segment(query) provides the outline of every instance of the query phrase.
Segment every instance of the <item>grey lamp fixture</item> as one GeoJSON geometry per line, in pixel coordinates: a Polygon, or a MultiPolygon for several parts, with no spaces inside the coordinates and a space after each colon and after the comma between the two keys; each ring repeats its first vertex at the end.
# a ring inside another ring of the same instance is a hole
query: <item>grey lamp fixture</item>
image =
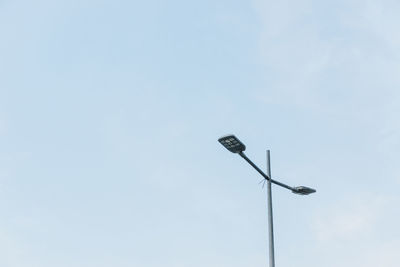
{"type": "Polygon", "coordinates": [[[219,138],[218,140],[223,146],[231,152],[234,153],[242,153],[246,148],[244,144],[237,138],[233,135],[229,135],[219,138]]]}
{"type": "Polygon", "coordinates": [[[273,223],[272,202],[272,198],[271,183],[275,184],[290,190],[294,193],[300,195],[308,195],[317,191],[315,189],[303,186],[299,186],[293,187],[272,179],[271,177],[270,156],[270,152],[271,151],[267,150],[267,155],[268,175],[266,174],[247,157],[244,153],[246,146],[234,135],[230,134],[222,137],[217,140],[227,149],[231,152],[238,154],[244,159],[260,174],[261,174],[268,183],[268,210],[269,232],[269,259],[270,267],[275,267],[274,246],[273,223]]]}
{"type": "Polygon", "coordinates": [[[293,193],[301,195],[308,195],[312,193],[315,193],[316,191],[315,189],[303,186],[296,186],[298,187],[294,187],[292,191],[293,193]]]}

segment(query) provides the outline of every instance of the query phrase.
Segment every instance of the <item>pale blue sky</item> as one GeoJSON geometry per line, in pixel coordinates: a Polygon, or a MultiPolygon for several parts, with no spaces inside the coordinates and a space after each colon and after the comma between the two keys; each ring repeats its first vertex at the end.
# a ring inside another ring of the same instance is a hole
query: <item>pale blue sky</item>
{"type": "Polygon", "coordinates": [[[233,132],[247,145],[249,157],[261,166],[265,167],[265,149],[272,149],[273,177],[292,185],[306,185],[317,188],[317,194],[302,198],[274,186],[274,204],[277,266],[296,267],[398,266],[397,257],[400,240],[399,175],[400,139],[400,36],[400,3],[388,0],[314,1],[308,0],[254,1],[132,1],[0,0],[0,266],[9,267],[156,267],[242,267],[267,265],[266,192],[258,184],[260,178],[242,159],[226,151],[216,140],[222,135],[233,132]]]}

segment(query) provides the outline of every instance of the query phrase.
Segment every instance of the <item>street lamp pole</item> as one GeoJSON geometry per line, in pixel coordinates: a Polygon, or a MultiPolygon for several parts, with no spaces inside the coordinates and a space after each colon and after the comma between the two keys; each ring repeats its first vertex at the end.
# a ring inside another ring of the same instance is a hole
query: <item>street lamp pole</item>
{"type": "MultiPolygon", "coordinates": [[[[275,267],[275,262],[274,245],[274,241],[273,222],[273,218],[272,197],[272,191],[271,184],[272,186],[271,180],[267,180],[267,194],[268,202],[267,200],[268,210],[268,221],[269,241],[269,266],[271,267],[275,267]]],[[[271,150],[267,150],[267,171],[268,177],[272,177],[271,174],[270,152],[270,151],[271,150]]]]}
{"type": "Polygon", "coordinates": [[[273,224],[272,194],[272,190],[271,185],[275,184],[292,191],[293,193],[301,195],[307,195],[316,192],[316,190],[308,187],[302,186],[293,187],[272,179],[271,173],[270,154],[270,150],[267,150],[267,175],[244,154],[246,147],[236,136],[232,135],[227,135],[217,139],[221,144],[232,153],[237,153],[251,165],[255,170],[267,180],[268,203],[268,211],[269,245],[269,263],[270,267],[275,267],[274,243],[273,224]]]}

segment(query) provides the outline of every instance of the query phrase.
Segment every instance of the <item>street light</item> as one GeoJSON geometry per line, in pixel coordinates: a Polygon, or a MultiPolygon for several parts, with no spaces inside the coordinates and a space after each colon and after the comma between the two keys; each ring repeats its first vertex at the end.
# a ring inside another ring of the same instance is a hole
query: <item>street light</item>
{"type": "Polygon", "coordinates": [[[297,186],[299,187],[294,187],[294,190],[292,190],[293,193],[301,195],[308,195],[312,193],[315,193],[316,191],[317,190],[308,187],[302,186],[297,186]]]}
{"type": "Polygon", "coordinates": [[[246,147],[236,136],[232,135],[227,135],[217,139],[221,144],[232,153],[237,153],[250,164],[253,168],[267,180],[268,185],[267,189],[268,193],[268,222],[269,228],[269,259],[270,267],[275,267],[274,248],[273,220],[272,205],[272,198],[271,183],[275,184],[292,191],[293,193],[301,195],[308,195],[317,191],[312,188],[301,186],[292,187],[278,181],[271,179],[270,155],[270,151],[267,149],[267,159],[268,175],[266,174],[247,157],[244,153],[246,147]]]}

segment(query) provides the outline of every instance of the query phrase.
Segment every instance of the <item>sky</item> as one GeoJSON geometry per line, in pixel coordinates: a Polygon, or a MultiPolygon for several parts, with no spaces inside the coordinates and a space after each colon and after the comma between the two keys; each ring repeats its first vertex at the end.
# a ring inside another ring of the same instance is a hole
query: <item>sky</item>
{"type": "Polygon", "coordinates": [[[266,191],[259,183],[261,177],[239,157],[225,150],[216,140],[221,136],[232,132],[247,145],[246,154],[261,167],[265,168],[266,150],[271,149],[273,178],[290,185],[306,185],[317,189],[317,193],[309,196],[299,196],[273,185],[276,266],[311,267],[398,266],[398,249],[400,245],[400,175],[400,123],[400,34],[400,2],[390,0],[357,0],[315,1],[311,0],[189,1],[64,0],[52,1],[0,0],[0,267],[104,267],[221,267],[268,266],[266,191]]]}

